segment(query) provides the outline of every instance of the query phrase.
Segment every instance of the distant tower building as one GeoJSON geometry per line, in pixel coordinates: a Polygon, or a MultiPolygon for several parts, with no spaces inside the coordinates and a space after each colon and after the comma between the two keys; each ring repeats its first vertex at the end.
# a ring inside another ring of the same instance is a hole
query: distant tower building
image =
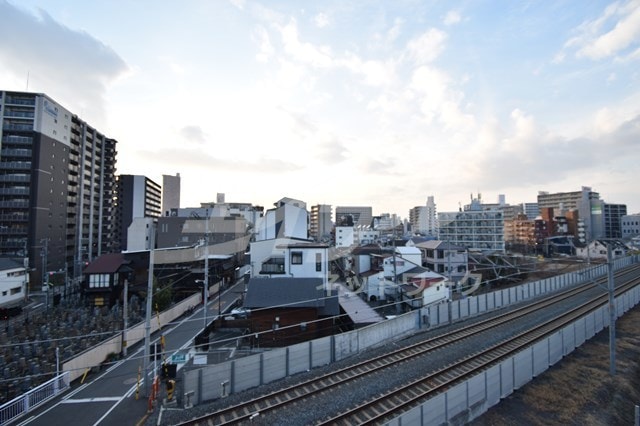
{"type": "Polygon", "coordinates": [[[343,216],[347,216],[351,215],[353,218],[354,226],[365,226],[370,227],[372,224],[373,215],[372,214],[372,207],[359,206],[353,207],[345,207],[337,206],[335,212],[335,218],[336,222],[340,221],[343,216]]]}
{"type": "Polygon", "coordinates": [[[119,241],[119,251],[127,250],[128,244],[128,229],[134,219],[147,218],[156,218],[161,216],[161,189],[159,185],[147,177],[138,175],[121,175],[117,177],[117,230],[119,241]]]}
{"type": "Polygon", "coordinates": [[[427,200],[426,206],[417,206],[410,210],[409,215],[409,219],[413,232],[417,233],[436,237],[438,233],[437,228],[437,215],[436,206],[433,196],[429,196],[427,200]]]}
{"type": "Polygon", "coordinates": [[[315,239],[317,241],[321,241],[324,237],[330,237],[332,229],[332,209],[331,205],[318,204],[311,207],[310,218],[310,237],[315,239]]]}
{"type": "Polygon", "coordinates": [[[221,204],[225,203],[225,193],[217,193],[216,202],[216,203],[221,204]]]}
{"type": "Polygon", "coordinates": [[[169,215],[172,209],[180,209],[180,190],[181,186],[180,181],[180,175],[178,172],[175,176],[169,175],[163,175],[162,194],[162,215],[169,215]]]}
{"type": "Polygon", "coordinates": [[[0,257],[28,258],[30,271],[30,283],[35,289],[43,283],[43,272],[64,269],[72,276],[79,277],[84,264],[100,255],[114,251],[114,207],[116,156],[116,140],[107,137],[46,95],[40,93],[0,91],[1,149],[0,158],[0,257]]]}

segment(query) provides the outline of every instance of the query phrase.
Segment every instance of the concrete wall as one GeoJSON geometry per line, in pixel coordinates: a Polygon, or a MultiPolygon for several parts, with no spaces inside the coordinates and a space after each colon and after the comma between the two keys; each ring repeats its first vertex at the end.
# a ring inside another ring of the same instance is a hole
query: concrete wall
{"type": "MultiPolygon", "coordinates": [[[[81,353],[62,364],[62,372],[70,372],[70,382],[82,376],[87,369],[99,366],[105,361],[110,354],[119,354],[122,349],[122,335],[120,334],[105,341],[99,345],[93,347],[81,353]]],[[[185,313],[189,308],[202,302],[202,294],[195,294],[173,306],[160,314],[160,324],[168,324],[185,313]]],[[[128,329],[126,338],[129,347],[141,341],[145,338],[145,322],[142,322],[128,329]]],[[[157,318],[152,318],[151,324],[151,333],[157,331],[159,327],[157,318]]]]}

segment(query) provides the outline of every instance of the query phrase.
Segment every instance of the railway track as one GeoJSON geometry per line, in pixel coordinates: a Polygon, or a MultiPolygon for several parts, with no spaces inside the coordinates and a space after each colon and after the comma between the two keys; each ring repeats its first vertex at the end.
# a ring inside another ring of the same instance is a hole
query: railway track
{"type": "MultiPolygon", "coordinates": [[[[539,311],[593,289],[597,285],[606,285],[606,277],[592,283],[572,288],[538,300],[528,305],[519,307],[485,320],[479,321],[460,329],[439,335],[385,354],[279,390],[245,402],[219,410],[201,417],[195,418],[180,424],[187,425],[220,425],[241,423],[308,398],[313,398],[336,387],[382,370],[441,349],[460,341],[496,328],[527,315],[534,315],[539,311]]],[[[413,398],[405,404],[394,392],[363,404],[361,408],[357,407],[325,422],[327,424],[349,424],[353,418],[354,424],[370,421],[376,423],[379,419],[378,415],[389,416],[391,412],[401,410],[408,404],[417,404],[413,398]],[[398,400],[397,404],[391,403],[398,400]]],[[[456,381],[462,380],[461,371],[468,370],[472,364],[468,358],[461,361],[465,366],[463,370],[453,369],[456,364],[428,376],[425,380],[431,380],[430,384],[412,384],[413,388],[409,389],[395,390],[397,394],[414,395],[418,398],[425,393],[425,389],[429,389],[433,392],[456,381]]],[[[617,272],[616,280],[624,281],[636,276],[640,266],[635,266],[617,272]]],[[[500,344],[486,350],[495,354],[516,343],[501,342],[500,344]]],[[[476,374],[478,368],[486,368],[486,363],[498,361],[490,361],[487,354],[479,357],[488,361],[464,374],[476,374]]],[[[514,346],[510,353],[519,350],[514,346]]]]}

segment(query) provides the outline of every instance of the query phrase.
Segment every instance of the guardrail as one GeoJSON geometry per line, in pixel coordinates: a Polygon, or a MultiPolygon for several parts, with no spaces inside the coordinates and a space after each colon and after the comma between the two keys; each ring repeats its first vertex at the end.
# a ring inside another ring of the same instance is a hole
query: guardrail
{"type": "Polygon", "coordinates": [[[59,394],[67,390],[70,386],[70,377],[69,372],[65,372],[30,390],[24,394],[0,406],[0,425],[3,425],[24,415],[59,394]]]}

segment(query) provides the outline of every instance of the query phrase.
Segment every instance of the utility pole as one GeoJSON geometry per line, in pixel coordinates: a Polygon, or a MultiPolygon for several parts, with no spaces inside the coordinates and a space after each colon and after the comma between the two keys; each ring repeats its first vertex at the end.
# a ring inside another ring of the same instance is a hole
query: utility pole
{"type": "Polygon", "coordinates": [[[127,339],[128,317],[128,280],[126,277],[124,281],[123,316],[123,321],[122,344],[122,353],[123,357],[127,357],[127,339]]]}
{"type": "MultiPolygon", "coordinates": [[[[150,397],[149,372],[150,342],[151,335],[150,330],[153,290],[154,260],[155,238],[155,224],[152,224],[151,231],[149,253],[148,281],[146,305],[145,332],[145,337],[144,356],[143,360],[144,366],[144,378],[145,396],[150,397]]],[[[154,360],[155,358],[155,352],[154,354],[154,360]]]]}
{"type": "Polygon", "coordinates": [[[610,319],[609,328],[610,364],[610,375],[614,377],[616,373],[615,360],[615,324],[616,320],[615,297],[615,289],[614,280],[611,241],[607,245],[607,255],[608,277],[608,283],[609,315],[610,319]]]}
{"type": "Polygon", "coordinates": [[[207,326],[207,314],[208,304],[207,306],[209,295],[208,293],[209,289],[209,218],[208,207],[206,210],[206,217],[204,243],[205,243],[204,282],[204,292],[203,309],[204,325],[205,331],[207,326]]]}

